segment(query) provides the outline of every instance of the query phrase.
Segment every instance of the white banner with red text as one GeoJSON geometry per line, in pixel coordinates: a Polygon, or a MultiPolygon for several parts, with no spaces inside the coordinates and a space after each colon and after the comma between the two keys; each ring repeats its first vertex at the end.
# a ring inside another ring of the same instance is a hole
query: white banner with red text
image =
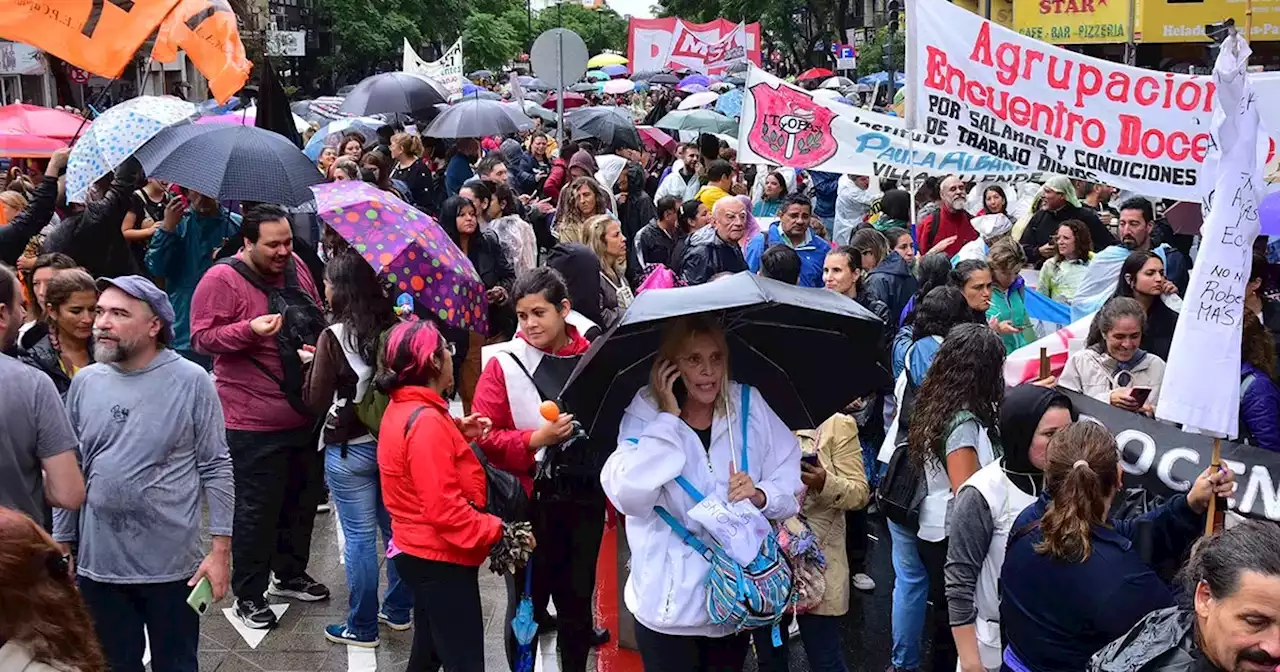
{"type": "Polygon", "coordinates": [[[906,130],[902,119],[865,110],[821,97],[780,80],[759,68],[751,67],[748,74],[739,130],[738,162],[780,166],[837,173],[866,175],[884,179],[907,179],[913,171],[917,179],[933,175],[957,174],[966,180],[978,182],[1042,182],[1053,173],[1041,173],[982,152],[945,142],[941,137],[906,130]]]}
{"type": "MultiPolygon", "coordinates": [[[[1092,58],[1026,37],[944,0],[915,0],[908,2],[907,111],[908,125],[954,144],[990,154],[1028,169],[1102,183],[1152,196],[1198,202],[1213,185],[1201,183],[1203,162],[1212,142],[1210,130],[1215,96],[1213,78],[1152,71],[1092,58]]],[[[1280,86],[1259,87],[1260,107],[1280,106],[1280,86]]],[[[1258,160],[1265,164],[1274,152],[1275,143],[1262,133],[1258,160]]]]}
{"type": "Polygon", "coordinates": [[[709,74],[721,74],[729,63],[721,62],[713,67],[708,65],[709,54],[722,58],[722,51],[717,54],[715,46],[736,34],[741,26],[746,59],[757,65],[761,65],[761,32],[759,23],[738,24],[722,19],[702,24],[689,23],[677,18],[668,17],[657,19],[630,19],[628,53],[630,72],[651,72],[669,68],[673,70],[690,69],[709,74]]]}

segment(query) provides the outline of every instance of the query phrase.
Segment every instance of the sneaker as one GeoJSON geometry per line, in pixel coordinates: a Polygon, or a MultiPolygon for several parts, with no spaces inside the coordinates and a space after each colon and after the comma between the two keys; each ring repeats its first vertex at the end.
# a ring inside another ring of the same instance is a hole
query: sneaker
{"type": "Polygon", "coordinates": [[[852,583],[855,589],[860,591],[869,592],[875,590],[876,584],[874,580],[865,573],[855,573],[852,578],[852,583]]]}
{"type": "Polygon", "coordinates": [[[331,505],[327,500],[317,505],[317,514],[327,513],[331,511],[331,505]]]}
{"type": "Polygon", "coordinates": [[[332,624],[325,627],[325,638],[330,641],[335,643],[367,648],[373,648],[378,646],[379,640],[376,635],[371,638],[361,638],[357,636],[348,629],[345,624],[332,624]]]}
{"type": "Polygon", "coordinates": [[[246,600],[236,600],[233,613],[246,627],[254,629],[271,629],[277,625],[277,618],[265,600],[248,599],[246,600]]]}
{"type": "Polygon", "coordinates": [[[327,600],[330,596],[329,589],[312,578],[304,572],[296,578],[286,581],[272,580],[268,587],[267,593],[271,595],[301,600],[309,602],[327,600]]]}
{"type": "Polygon", "coordinates": [[[411,620],[407,620],[403,622],[398,622],[391,620],[384,612],[379,612],[377,617],[379,621],[395,631],[404,631],[409,629],[413,626],[411,620]]]}

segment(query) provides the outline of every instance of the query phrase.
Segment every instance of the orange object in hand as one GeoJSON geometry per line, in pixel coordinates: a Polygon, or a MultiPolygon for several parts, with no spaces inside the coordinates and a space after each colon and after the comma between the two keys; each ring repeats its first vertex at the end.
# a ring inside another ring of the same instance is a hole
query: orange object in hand
{"type": "Polygon", "coordinates": [[[541,402],[539,409],[541,416],[549,422],[554,422],[559,418],[560,410],[556,402],[549,400],[541,402]]]}

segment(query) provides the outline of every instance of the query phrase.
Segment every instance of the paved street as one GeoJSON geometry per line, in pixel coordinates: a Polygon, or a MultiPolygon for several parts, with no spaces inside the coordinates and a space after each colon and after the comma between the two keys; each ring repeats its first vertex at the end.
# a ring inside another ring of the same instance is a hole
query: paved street
{"type": "MultiPolygon", "coordinates": [[[[203,619],[200,659],[202,672],[342,671],[385,670],[400,672],[407,664],[413,631],[397,632],[381,627],[381,645],[373,651],[329,643],[323,636],[323,626],[343,620],[348,604],[344,570],[339,560],[333,514],[319,514],[312,549],[311,575],[329,586],[334,596],[327,602],[313,603],[290,602],[277,630],[269,632],[256,648],[251,647],[221,612],[232,605],[229,597],[216,605],[203,619]]],[[[872,534],[886,541],[871,540],[871,574],[879,583],[873,594],[854,593],[854,602],[843,630],[846,659],[851,672],[882,672],[888,666],[891,571],[887,540],[880,525],[872,525],[872,534]]],[[[486,669],[491,672],[504,672],[507,668],[501,643],[502,621],[505,605],[505,587],[495,575],[481,571],[481,587],[486,627],[486,669]]],[[[637,656],[609,652],[601,655],[600,672],[627,672],[640,669],[637,656]]],[[[791,650],[791,671],[808,670],[801,645],[793,639],[791,650]]],[[[539,672],[555,671],[554,661],[545,656],[539,660],[539,672]]],[[[755,661],[748,659],[747,670],[756,670],[755,661]]]]}

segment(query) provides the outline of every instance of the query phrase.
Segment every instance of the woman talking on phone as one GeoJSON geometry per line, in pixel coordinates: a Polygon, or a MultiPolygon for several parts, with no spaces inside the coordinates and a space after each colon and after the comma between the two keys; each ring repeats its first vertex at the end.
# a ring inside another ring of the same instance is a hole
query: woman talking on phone
{"type": "Polygon", "coordinates": [[[742,669],[750,636],[710,622],[705,579],[710,565],[673,530],[654,509],[659,506],[706,543],[712,535],[688,513],[696,503],[674,480],[681,476],[699,491],[729,504],[747,501],[769,520],[781,520],[798,513],[796,494],[802,488],[798,441],[758,391],[731,381],[729,353],[722,327],[710,317],[695,316],[673,319],[665,326],[649,384],[638,391],[626,410],[619,429],[618,448],[606,462],[600,478],[606,495],[627,520],[626,535],[632,553],[631,570],[624,592],[625,604],[637,619],[636,638],[646,671],[657,672],[742,669]]]}

